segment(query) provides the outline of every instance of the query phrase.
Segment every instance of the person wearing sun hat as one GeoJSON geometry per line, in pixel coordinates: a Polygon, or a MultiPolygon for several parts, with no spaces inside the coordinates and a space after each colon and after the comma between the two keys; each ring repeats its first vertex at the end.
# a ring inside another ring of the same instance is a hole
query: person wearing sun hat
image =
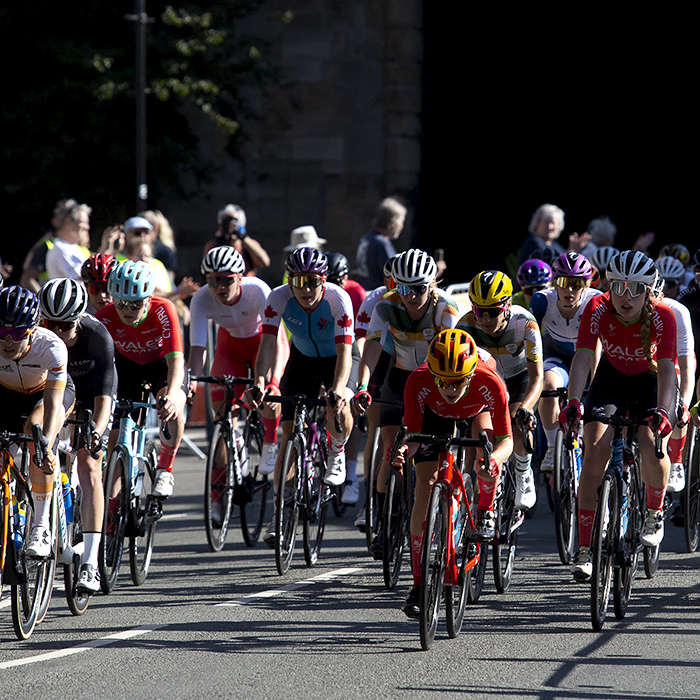
{"type": "Polygon", "coordinates": [[[284,247],[284,251],[288,253],[303,247],[309,247],[321,250],[323,245],[327,244],[327,240],[319,237],[315,227],[311,225],[306,225],[293,229],[290,235],[290,244],[284,247]]]}

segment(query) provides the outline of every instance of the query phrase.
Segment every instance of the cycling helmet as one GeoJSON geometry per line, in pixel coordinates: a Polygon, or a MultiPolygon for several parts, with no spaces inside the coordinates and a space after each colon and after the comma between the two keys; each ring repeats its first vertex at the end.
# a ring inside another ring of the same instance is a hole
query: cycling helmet
{"type": "Polygon", "coordinates": [[[117,261],[113,255],[98,253],[90,256],[83,264],[81,270],[81,278],[87,284],[98,282],[107,282],[110,272],[116,266],[117,261]]]}
{"type": "Polygon", "coordinates": [[[655,264],[661,278],[683,279],[685,274],[685,267],[679,259],[671,256],[665,256],[656,260],[655,264]]]}
{"type": "Polygon", "coordinates": [[[658,257],[659,258],[666,256],[670,256],[676,258],[685,266],[690,260],[690,253],[687,247],[681,244],[667,244],[662,247],[659,252],[658,257]]]}
{"type": "Polygon", "coordinates": [[[591,263],[599,270],[605,271],[609,263],[613,256],[619,254],[620,251],[616,248],[611,246],[605,246],[596,249],[591,256],[591,263]]]}
{"type": "Polygon", "coordinates": [[[241,253],[230,246],[225,245],[212,248],[205,256],[202,261],[200,269],[202,274],[222,272],[241,273],[245,273],[245,261],[241,253]]]}
{"type": "Polygon", "coordinates": [[[593,288],[598,288],[602,279],[598,270],[595,266],[592,266],[592,275],[590,279],[590,286],[593,288]]]}
{"type": "Polygon", "coordinates": [[[694,267],[699,268],[700,268],[700,249],[694,254],[693,259],[693,263],[694,267]]]}
{"type": "Polygon", "coordinates": [[[125,261],[118,264],[111,273],[108,282],[108,292],[114,299],[131,300],[144,299],[150,297],[155,290],[155,273],[149,264],[142,261],[125,261]]]}
{"type": "Polygon", "coordinates": [[[549,264],[536,258],[527,260],[519,267],[516,276],[518,282],[521,287],[528,287],[549,284],[552,278],[552,269],[549,264]]]}
{"type": "Polygon", "coordinates": [[[424,251],[417,249],[410,249],[394,257],[392,265],[392,275],[397,284],[429,284],[435,279],[437,271],[437,266],[435,260],[424,251]]]}
{"type": "Polygon", "coordinates": [[[39,293],[39,297],[42,315],[50,320],[70,322],[78,320],[85,313],[88,303],[88,296],[83,285],[76,280],[65,278],[55,278],[46,283],[39,293]]]}
{"type": "Polygon", "coordinates": [[[328,270],[327,277],[330,282],[337,284],[343,276],[348,275],[349,271],[349,265],[347,257],[344,254],[328,252],[324,255],[326,255],[328,263],[328,270]]]}
{"type": "Polygon", "coordinates": [[[649,286],[653,287],[657,279],[658,273],[653,261],[642,252],[627,250],[613,257],[609,263],[607,270],[607,276],[609,280],[619,280],[629,282],[640,282],[649,286]]]}
{"type": "Polygon", "coordinates": [[[478,356],[477,347],[472,337],[465,331],[457,329],[447,329],[440,332],[432,341],[429,347],[427,358],[429,370],[433,375],[442,379],[460,380],[470,376],[475,372],[478,356]]]}
{"type": "Polygon", "coordinates": [[[18,285],[3,288],[0,292],[0,324],[7,328],[20,329],[30,329],[37,325],[40,313],[39,300],[34,293],[18,285]]]}
{"type": "Polygon", "coordinates": [[[326,255],[317,249],[309,247],[300,247],[291,252],[287,257],[285,263],[285,268],[289,275],[312,274],[324,276],[328,271],[328,261],[326,255]]]}
{"type": "Polygon", "coordinates": [[[560,277],[570,277],[590,279],[592,275],[592,266],[588,259],[582,254],[573,252],[569,252],[561,255],[554,260],[552,267],[552,271],[555,278],[560,277]]]}
{"type": "Polygon", "coordinates": [[[510,278],[502,272],[495,270],[487,270],[482,272],[473,278],[469,285],[469,296],[473,304],[477,306],[492,306],[502,304],[511,298],[513,293],[513,287],[510,278]]]}
{"type": "Polygon", "coordinates": [[[392,274],[393,262],[399,255],[394,255],[386,260],[383,267],[383,277],[386,279],[392,278],[392,274]]]}

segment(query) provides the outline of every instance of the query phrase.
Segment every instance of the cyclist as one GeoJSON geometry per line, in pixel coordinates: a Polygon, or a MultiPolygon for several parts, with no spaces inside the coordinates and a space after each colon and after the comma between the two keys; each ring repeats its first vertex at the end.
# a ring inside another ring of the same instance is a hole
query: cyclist
{"type": "MultiPolygon", "coordinates": [[[[661,247],[657,258],[668,256],[675,258],[681,262],[684,267],[689,266],[693,263],[689,250],[684,244],[668,244],[661,247]]],[[[694,281],[694,274],[692,269],[688,269],[685,274],[682,286],[686,287],[694,281]]]]}
{"type": "Polygon", "coordinates": [[[525,308],[529,308],[531,298],[536,292],[545,290],[551,286],[552,276],[552,269],[549,264],[541,260],[536,258],[525,261],[518,269],[516,277],[521,290],[513,295],[512,303],[525,308]]]}
{"type": "Polygon", "coordinates": [[[108,292],[108,279],[110,273],[117,263],[113,255],[98,253],[90,256],[83,264],[81,271],[81,278],[85,285],[87,291],[89,303],[87,312],[93,314],[111,302],[112,300],[108,292]]]}
{"type": "MultiPolygon", "coordinates": [[[[208,283],[194,295],[191,303],[190,348],[188,363],[192,373],[197,377],[203,370],[206,358],[207,324],[209,318],[218,325],[216,349],[211,370],[212,375],[248,376],[248,363],[254,366],[261,339],[263,316],[270,288],[265,282],[256,277],[244,276],[246,265],[242,254],[231,246],[216,246],[205,255],[201,264],[201,271],[208,283]]],[[[277,453],[277,433],[280,412],[265,405],[261,410],[265,433],[260,469],[264,473],[273,473],[277,453]]],[[[277,343],[282,345],[277,354],[277,362],[265,383],[279,386],[287,355],[284,334],[280,332],[277,343]]],[[[218,416],[222,413],[225,389],[222,385],[211,385],[212,407],[218,416]]],[[[236,394],[240,398],[245,387],[241,386],[236,394]]]]}
{"type": "MultiPolygon", "coordinates": [[[[290,253],[285,261],[288,283],[273,289],[268,298],[264,316],[262,334],[255,367],[256,391],[248,391],[249,400],[255,405],[259,405],[265,389],[287,396],[302,394],[316,397],[323,383],[328,393],[327,404],[329,443],[329,462],[325,477],[325,483],[338,486],[344,483],[346,472],[344,448],[353,426],[350,403],[356,382],[356,369],[359,356],[354,347],[352,304],[349,295],[339,287],[327,282],[328,266],[326,256],[315,248],[301,247],[290,253]],[[276,340],[282,319],[291,334],[290,356],[279,387],[267,380],[268,373],[278,360],[279,348],[276,340]],[[340,419],[340,431],[335,426],[335,416],[340,419]],[[335,402],[331,400],[331,391],[338,395],[335,402]]],[[[282,438],[285,445],[293,429],[294,407],[286,404],[282,408],[282,438]]],[[[275,540],[275,516],[263,537],[268,546],[273,547],[275,540]]],[[[277,487],[283,454],[279,452],[275,469],[275,485],[277,487]]]]}
{"type": "Polygon", "coordinates": [[[596,249],[591,255],[590,258],[592,265],[599,271],[600,280],[596,287],[599,291],[604,292],[608,291],[608,284],[606,276],[607,267],[611,259],[620,252],[618,249],[612,246],[605,246],[596,249]]]}
{"type": "Polygon", "coordinates": [[[678,259],[671,256],[658,257],[655,264],[659,273],[659,279],[664,281],[663,287],[665,300],[676,299],[681,289],[685,287],[685,282],[686,270],[684,264],[678,259]]]}
{"type": "Polygon", "coordinates": [[[87,294],[82,284],[74,280],[56,278],[48,282],[39,293],[43,326],[54,332],[68,347],[68,372],[75,384],[76,412],[80,408],[88,408],[93,412],[94,428],[87,444],[81,440],[77,446],[77,469],[82,492],[81,512],[84,546],[77,587],[89,593],[95,593],[100,587],[98,568],[98,555],[104,511],[104,497],[102,485],[102,453],[108,436],[117,381],[114,359],[114,344],[105,326],[85,312],[88,302],[87,294]],[[94,458],[90,452],[98,453],[94,458]]]}
{"type": "Polygon", "coordinates": [[[513,429],[516,483],[515,506],[525,511],[536,503],[536,490],[531,467],[531,458],[524,446],[522,427],[533,430],[536,426],[533,410],[541,392],[543,379],[542,340],[539,328],[533,315],[522,307],[512,304],[513,290],[511,280],[504,273],[494,270],[486,270],[474,277],[469,286],[469,294],[473,309],[459,320],[457,327],[470,333],[477,344],[490,352],[496,361],[499,373],[508,387],[511,416],[513,420],[513,429]]]}
{"type": "MultiPolygon", "coordinates": [[[[369,402],[372,398],[367,391],[368,384],[382,352],[382,345],[393,339],[395,363],[389,370],[383,383],[380,399],[397,405],[381,405],[379,421],[383,445],[390,448],[403,421],[403,392],[408,375],[426,360],[430,340],[443,329],[454,327],[458,319],[459,309],[455,301],[436,286],[437,265],[432,257],[422,250],[411,249],[396,256],[392,264],[392,275],[397,287],[380,299],[374,309],[367,334],[359,371],[359,387],[355,399],[365,396],[369,402]]],[[[377,505],[380,513],[383,509],[390,466],[386,454],[377,473],[377,505]]],[[[371,546],[372,555],[378,559],[382,556],[382,533],[378,531],[371,546]]],[[[356,402],[358,410],[362,410],[360,403],[356,402]]]]}
{"type": "MultiPolygon", "coordinates": [[[[530,310],[543,332],[544,378],[544,390],[551,390],[567,386],[569,379],[569,368],[576,349],[576,341],[583,311],[591,299],[600,293],[589,286],[593,271],[591,264],[584,255],[576,253],[565,253],[553,262],[554,289],[537,293],[531,299],[530,310]]],[[[554,397],[540,399],[539,410],[548,446],[540,467],[541,471],[548,473],[553,472],[554,446],[558,429],[558,399],[554,397]]]]}
{"type": "MultiPolygon", "coordinates": [[[[495,535],[494,504],[501,467],[513,450],[513,443],[506,385],[497,372],[486,365],[479,356],[475,342],[467,332],[455,328],[439,332],[431,342],[427,356],[427,361],[410,374],[404,390],[405,406],[405,422],[409,432],[419,432],[437,435],[454,433],[456,419],[471,419],[471,433],[474,438],[484,429],[494,447],[489,465],[484,464],[482,459],[477,461],[476,470],[480,493],[475,534],[475,539],[489,542],[495,535]]],[[[418,617],[421,573],[421,547],[431,490],[438,473],[438,447],[410,443],[409,447],[403,445],[397,456],[396,464],[403,464],[408,454],[414,457],[416,476],[415,498],[410,521],[413,586],[402,609],[409,618],[418,617]]]]}
{"type": "Polygon", "coordinates": [[[0,290],[0,424],[6,429],[31,433],[32,424],[40,424],[48,443],[46,455],[41,464],[37,465],[34,458],[30,461],[29,472],[34,509],[34,520],[26,551],[27,555],[34,558],[45,558],[51,554],[50,509],[55,469],[59,468],[53,446],[64,421],[74,402],[74,386],[67,372],[68,354],[65,344],[51,331],[37,326],[40,314],[39,300],[35,294],[20,286],[10,286],[0,290]],[[26,414],[28,418],[23,423],[20,417],[26,414]]]}
{"type": "Polygon", "coordinates": [[[666,448],[676,415],[677,391],[675,370],[676,350],[676,324],[673,312],[654,297],[653,290],[657,275],[653,261],[641,252],[625,251],[612,259],[607,270],[610,291],[591,300],[584,311],[577,340],[577,349],[571,366],[567,404],[560,414],[560,423],[566,427],[570,411],[575,425],[583,416],[585,447],[578,496],[579,550],[570,569],[577,581],[589,581],[592,571],[590,544],[598,490],[609,456],[613,428],[596,420],[597,416],[628,413],[630,417],[645,418],[651,416],[664,440],[664,457],[659,460],[655,454],[654,436],[651,428],[639,427],[638,438],[642,461],[642,478],[647,487],[647,511],[641,535],[642,545],[653,547],[660,543],[664,534],[662,509],[670,465],[666,448]],[[588,377],[595,370],[582,416],[580,397],[588,377]],[[602,344],[602,356],[596,369],[595,358],[597,342],[602,344]]]}
{"type": "MultiPolygon", "coordinates": [[[[119,379],[119,397],[141,401],[143,383],[148,383],[159,400],[158,417],[168,424],[169,436],[160,435],[161,448],[152,494],[160,499],[172,496],[174,483],[172,467],[184,430],[184,409],[189,386],[183,352],[182,336],[175,306],[171,301],[152,295],[155,285],[153,269],[145,262],[126,261],[118,264],[109,275],[108,291],[114,301],[97,312],[96,317],[105,324],[113,339],[117,351],[116,364],[119,379]]],[[[110,446],[116,442],[119,430],[111,430],[110,446]]],[[[121,410],[115,412],[115,425],[121,419],[121,410]]]]}

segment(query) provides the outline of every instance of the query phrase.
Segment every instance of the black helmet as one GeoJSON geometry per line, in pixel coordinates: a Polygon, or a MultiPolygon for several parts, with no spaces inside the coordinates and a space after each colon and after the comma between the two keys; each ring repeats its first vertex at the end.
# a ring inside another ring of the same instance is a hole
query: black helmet
{"type": "Polygon", "coordinates": [[[327,275],[328,281],[333,283],[338,284],[341,278],[349,273],[349,266],[348,259],[343,254],[329,252],[331,253],[325,253],[328,261],[328,270],[327,275]]]}

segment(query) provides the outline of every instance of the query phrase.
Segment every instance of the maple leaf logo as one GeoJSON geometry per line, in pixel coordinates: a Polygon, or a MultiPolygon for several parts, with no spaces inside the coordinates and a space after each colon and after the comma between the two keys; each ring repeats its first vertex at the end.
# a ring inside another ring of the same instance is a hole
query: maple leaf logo
{"type": "Polygon", "coordinates": [[[321,318],[317,323],[317,327],[321,330],[325,330],[327,328],[328,324],[327,320],[325,318],[321,318]]]}
{"type": "Polygon", "coordinates": [[[357,323],[367,323],[371,320],[369,315],[365,312],[367,311],[363,311],[358,315],[357,319],[357,323]]]}
{"type": "Polygon", "coordinates": [[[350,317],[346,314],[344,314],[337,322],[340,327],[343,328],[347,328],[351,326],[352,325],[352,321],[350,317]]]}
{"type": "Polygon", "coordinates": [[[266,319],[271,319],[277,316],[277,312],[273,309],[271,305],[268,305],[265,309],[265,310],[264,314],[266,319]]]}

